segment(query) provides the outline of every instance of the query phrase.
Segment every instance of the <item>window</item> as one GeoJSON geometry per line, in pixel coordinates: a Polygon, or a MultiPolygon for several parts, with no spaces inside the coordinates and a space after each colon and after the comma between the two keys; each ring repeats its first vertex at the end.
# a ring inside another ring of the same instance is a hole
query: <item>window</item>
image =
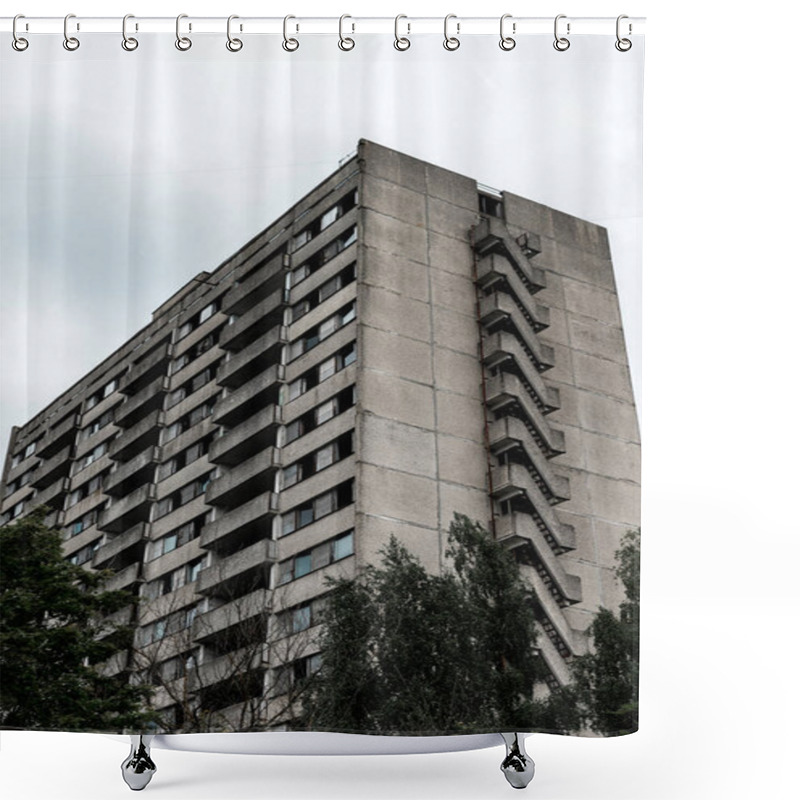
{"type": "Polygon", "coordinates": [[[298,463],[296,463],[283,470],[283,488],[287,488],[293,485],[302,479],[302,466],[298,463]]]}
{"type": "Polygon", "coordinates": [[[315,272],[357,240],[357,226],[351,226],[338,237],[334,239],[315,253],[305,262],[293,270],[291,282],[293,287],[315,272]]]}
{"type": "Polygon", "coordinates": [[[160,640],[166,636],[174,634],[187,629],[191,626],[198,613],[202,612],[199,604],[189,608],[180,610],[141,628],[140,633],[142,645],[147,645],[160,640]]]}
{"type": "Polygon", "coordinates": [[[502,219],[504,216],[502,195],[498,196],[492,195],[485,193],[479,193],[479,208],[481,213],[490,216],[496,217],[502,219]]]}
{"type": "Polygon", "coordinates": [[[174,423],[165,428],[162,437],[162,444],[167,443],[212,414],[219,395],[217,395],[197,407],[174,423]]]}
{"type": "Polygon", "coordinates": [[[78,440],[83,440],[91,436],[109,424],[113,421],[113,410],[109,410],[85,427],[80,430],[78,434],[78,440]]]}
{"type": "Polygon", "coordinates": [[[350,530],[313,548],[303,552],[279,564],[279,578],[280,586],[306,575],[313,571],[346,558],[354,553],[353,538],[353,531],[350,530]]]}
{"type": "Polygon", "coordinates": [[[21,515],[23,511],[24,505],[24,501],[20,501],[13,506],[10,512],[10,518],[14,519],[21,515]]]}
{"type": "Polygon", "coordinates": [[[108,440],[101,443],[94,448],[81,459],[75,462],[75,469],[72,475],[76,474],[93,463],[107,452],[109,446],[110,440],[108,440]]]}
{"type": "Polygon", "coordinates": [[[352,262],[336,275],[306,297],[296,303],[292,308],[292,322],[297,320],[316,307],[322,302],[355,280],[356,276],[356,263],[352,262]]]}
{"type": "Polygon", "coordinates": [[[111,471],[109,467],[97,475],[92,477],[89,481],[71,492],[67,497],[65,508],[68,509],[80,501],[101,490],[105,476],[111,471]]]}
{"type": "Polygon", "coordinates": [[[147,598],[154,599],[175,591],[187,584],[195,581],[199,575],[200,571],[207,565],[208,554],[189,563],[169,572],[146,584],[144,588],[144,593],[147,598]]]}
{"type": "Polygon", "coordinates": [[[78,519],[73,522],[65,531],[65,538],[71,538],[79,534],[94,525],[99,515],[100,506],[88,512],[78,519]]]}
{"type": "Polygon", "coordinates": [[[335,374],[337,362],[336,357],[334,356],[322,362],[318,368],[318,381],[321,382],[335,374]]]}
{"type": "Polygon", "coordinates": [[[205,524],[210,520],[210,511],[183,525],[154,541],[150,546],[147,560],[150,561],[176,549],[199,537],[205,524]]]}
{"type": "Polygon", "coordinates": [[[108,397],[116,391],[119,385],[119,375],[105,384],[98,390],[93,393],[85,402],[84,407],[84,411],[88,411],[95,406],[102,400],[108,397]]]}
{"type": "Polygon", "coordinates": [[[286,425],[284,445],[288,444],[303,435],[309,432],[338,414],[342,413],[354,405],[355,401],[355,387],[351,386],[329,399],[297,419],[286,425]]]}
{"type": "Polygon", "coordinates": [[[284,513],[282,520],[282,535],[287,535],[353,502],[353,480],[351,479],[328,491],[284,513]]]}
{"type": "Polygon", "coordinates": [[[213,476],[213,471],[212,471],[186,485],[170,495],[158,501],[155,506],[153,517],[154,521],[170,513],[174,510],[188,503],[195,498],[205,492],[213,476]]]}
{"type": "Polygon", "coordinates": [[[300,338],[291,343],[289,351],[289,359],[291,360],[308,351],[349,322],[355,318],[355,303],[351,302],[310,330],[300,338]]]}
{"type": "Polygon", "coordinates": [[[220,309],[220,297],[205,306],[179,327],[177,334],[176,340],[182,339],[209,319],[220,309]]]}
{"type": "Polygon", "coordinates": [[[355,206],[357,202],[357,190],[353,190],[333,206],[329,208],[321,215],[292,238],[292,250],[293,252],[309,242],[320,233],[334,222],[345,214],[355,206]]]}
{"type": "Polygon", "coordinates": [[[172,407],[197,391],[216,377],[219,361],[194,376],[179,388],[171,392],[167,395],[166,406],[167,410],[172,407]]]}
{"type": "Polygon", "coordinates": [[[193,444],[170,459],[159,466],[157,479],[159,482],[171,476],[181,469],[197,460],[207,453],[215,435],[212,434],[193,444]]]}
{"type": "Polygon", "coordinates": [[[221,328],[217,329],[199,341],[178,357],[172,363],[171,370],[171,374],[174,374],[195,360],[201,355],[209,350],[218,342],[221,328]]]}
{"type": "Polygon", "coordinates": [[[90,561],[93,557],[95,552],[100,548],[102,540],[102,537],[101,537],[88,544],[69,557],[67,560],[74,565],[81,565],[90,561]]]}
{"type": "Polygon", "coordinates": [[[353,450],[353,432],[349,431],[335,440],[301,458],[283,469],[283,489],[287,488],[315,474],[321,470],[352,454],[353,450]]]}

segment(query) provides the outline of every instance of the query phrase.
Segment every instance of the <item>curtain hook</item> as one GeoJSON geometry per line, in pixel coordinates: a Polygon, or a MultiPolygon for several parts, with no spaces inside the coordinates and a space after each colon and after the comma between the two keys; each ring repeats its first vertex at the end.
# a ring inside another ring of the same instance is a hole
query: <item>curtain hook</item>
{"type": "MultiPolygon", "coordinates": [[[[232,15],[228,17],[227,24],[227,37],[226,48],[231,52],[237,52],[241,50],[243,46],[242,40],[238,38],[233,38],[231,32],[231,24],[234,19],[239,19],[238,15],[232,15]]],[[[242,29],[240,25],[240,32],[242,29]]]]}
{"type": "MultiPolygon", "coordinates": [[[[175,47],[181,51],[186,51],[190,49],[192,45],[192,40],[188,37],[182,35],[180,29],[180,23],[182,19],[188,18],[188,14],[179,14],[176,19],[176,38],[175,47]]],[[[191,23],[188,28],[191,32],[191,23]]]]}
{"type": "MultiPolygon", "coordinates": [[[[399,21],[402,19],[407,19],[406,15],[402,14],[395,17],[394,33],[395,37],[394,46],[398,51],[404,51],[409,49],[411,45],[410,39],[406,37],[400,37],[399,32],[399,21]]],[[[410,23],[407,22],[407,34],[410,34],[410,23]]]]}
{"type": "MultiPolygon", "coordinates": [[[[133,19],[135,15],[127,14],[123,17],[122,24],[122,42],[121,44],[122,48],[129,52],[137,49],[139,44],[138,40],[136,38],[128,36],[127,29],[127,23],[129,19],[133,19]]],[[[136,27],[138,31],[138,25],[136,27]]]]}
{"type": "MultiPolygon", "coordinates": [[[[507,51],[513,50],[516,45],[515,39],[509,36],[506,36],[504,32],[505,20],[513,18],[511,14],[503,14],[500,19],[500,39],[499,46],[502,50],[507,51]]],[[[512,33],[516,33],[516,24],[515,21],[512,25],[512,33]]]]}
{"type": "MultiPolygon", "coordinates": [[[[455,36],[449,36],[449,21],[452,19],[457,19],[456,14],[447,14],[444,20],[444,38],[443,47],[449,51],[456,51],[460,46],[460,40],[455,36]]],[[[460,34],[460,23],[456,22],[456,34],[460,34]]]]}
{"type": "MultiPolygon", "coordinates": [[[[71,18],[76,18],[76,15],[70,13],[65,16],[64,21],[64,37],[63,46],[66,50],[71,51],[77,50],[80,45],[80,41],[75,37],[69,35],[68,28],[68,23],[71,18]]],[[[79,30],[79,25],[77,25],[75,30],[79,30]]]]}
{"type": "MultiPolygon", "coordinates": [[[[555,17],[554,24],[554,39],[553,47],[560,52],[568,50],[571,44],[570,40],[565,37],[559,35],[559,20],[568,18],[565,14],[560,14],[555,17]]],[[[567,21],[566,28],[566,34],[570,35],[571,24],[567,21]]]]}
{"type": "MultiPolygon", "coordinates": [[[[343,24],[345,19],[352,19],[351,15],[345,14],[340,17],[339,22],[339,40],[338,45],[341,50],[346,51],[352,50],[355,46],[355,42],[353,38],[343,36],[343,24]]],[[[355,24],[351,23],[353,34],[355,31],[355,24]]]]}
{"type": "MultiPolygon", "coordinates": [[[[632,43],[630,39],[621,37],[621,20],[630,18],[626,15],[621,15],[617,17],[616,24],[616,37],[615,48],[621,52],[626,52],[630,50],[632,46],[632,43]]],[[[632,34],[632,24],[628,23],[628,35],[632,34]]]]}
{"type": "MultiPolygon", "coordinates": [[[[296,51],[299,47],[299,42],[297,38],[292,38],[288,37],[288,21],[291,19],[296,19],[296,17],[292,15],[288,15],[284,17],[283,28],[283,37],[282,48],[288,52],[296,51]]],[[[299,24],[296,29],[299,30],[299,24]]]]}
{"type": "Polygon", "coordinates": [[[16,51],[21,52],[27,49],[29,45],[28,40],[18,35],[17,28],[17,23],[19,19],[24,19],[25,15],[18,14],[13,18],[12,29],[12,46],[16,51]]]}

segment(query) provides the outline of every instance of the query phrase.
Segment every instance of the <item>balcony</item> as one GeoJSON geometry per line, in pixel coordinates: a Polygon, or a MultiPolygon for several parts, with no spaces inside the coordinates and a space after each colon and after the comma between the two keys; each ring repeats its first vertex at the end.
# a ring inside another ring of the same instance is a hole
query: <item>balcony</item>
{"type": "Polygon", "coordinates": [[[527,389],[517,375],[501,372],[488,380],[486,386],[487,405],[496,414],[504,416],[511,411],[522,420],[546,457],[550,458],[565,452],[565,441],[563,432],[552,428],[546,420],[542,412],[533,401],[527,389]]]}
{"type": "Polygon", "coordinates": [[[279,395],[280,386],[284,378],[284,365],[275,364],[218,402],[214,408],[213,419],[215,424],[233,427],[269,405],[277,403],[279,395]]]}
{"type": "Polygon", "coordinates": [[[142,484],[153,482],[157,465],[159,461],[160,450],[158,446],[153,445],[144,451],[125,463],[120,463],[117,469],[110,473],[105,480],[104,492],[113,497],[125,496],[142,484]]]}
{"type": "Polygon", "coordinates": [[[530,327],[537,334],[550,326],[550,311],[547,307],[532,301],[526,303],[514,296],[501,291],[497,291],[481,298],[481,323],[491,327],[511,319],[518,329],[522,327],[520,316],[530,327]]]}
{"type": "Polygon", "coordinates": [[[582,601],[581,581],[579,577],[565,572],[558,558],[553,552],[541,531],[528,515],[517,512],[496,518],[495,529],[497,540],[516,552],[521,562],[534,567],[553,598],[560,608],[582,601]]]}
{"type": "Polygon", "coordinates": [[[256,305],[273,293],[280,292],[282,297],[285,277],[289,269],[283,265],[284,258],[282,254],[277,254],[255,272],[228,292],[223,300],[223,311],[228,314],[243,315],[256,305]]]}
{"type": "Polygon", "coordinates": [[[104,591],[123,591],[132,587],[137,583],[141,582],[140,573],[140,563],[136,562],[114,574],[107,581],[104,586],[104,591]]]}
{"type": "Polygon", "coordinates": [[[40,458],[47,459],[64,449],[66,446],[74,444],[76,435],[79,416],[76,411],[67,416],[64,420],[45,434],[37,446],[35,454],[40,458]]]}
{"type": "Polygon", "coordinates": [[[58,511],[63,509],[63,504],[69,488],[69,480],[66,478],[60,478],[45,489],[38,491],[35,499],[37,505],[48,506],[51,510],[58,511]]]}
{"type": "Polygon", "coordinates": [[[247,628],[259,629],[263,626],[264,637],[266,633],[266,619],[271,611],[271,595],[268,589],[262,588],[231,601],[199,616],[194,620],[192,636],[194,641],[201,641],[213,638],[227,629],[246,624],[247,628]]]}
{"type": "Polygon", "coordinates": [[[277,326],[255,340],[242,350],[231,356],[228,360],[221,363],[217,376],[217,383],[228,388],[236,389],[272,365],[280,363],[282,345],[286,343],[285,330],[282,326],[277,326]]]}
{"type": "Polygon", "coordinates": [[[110,507],[102,511],[97,527],[101,530],[116,533],[120,533],[140,522],[148,522],[150,507],[155,498],[155,487],[151,484],[147,484],[140,487],[124,498],[112,503],[110,507]]]}
{"type": "Polygon", "coordinates": [[[575,547],[575,534],[571,526],[562,524],[527,469],[519,464],[507,464],[492,468],[493,491],[492,498],[499,502],[522,502],[525,508],[525,513],[531,514],[553,552],[558,554],[575,547]]]}
{"type": "Polygon", "coordinates": [[[115,424],[128,429],[153,411],[162,408],[163,397],[167,389],[167,378],[159,378],[149,384],[144,385],[142,389],[134,395],[128,397],[127,401],[117,408],[115,419],[115,424]]]}
{"type": "Polygon", "coordinates": [[[224,349],[237,351],[243,348],[276,326],[280,326],[283,320],[284,298],[284,293],[282,288],[271,294],[223,329],[218,345],[224,349]]]}
{"type": "Polygon", "coordinates": [[[253,643],[253,645],[231,652],[205,662],[187,675],[190,691],[207,688],[217,683],[236,677],[241,680],[243,675],[249,671],[268,668],[263,647],[253,643]]]}
{"type": "Polygon", "coordinates": [[[119,390],[125,394],[132,395],[151,382],[154,378],[166,375],[168,365],[171,352],[171,344],[167,341],[160,345],[152,352],[139,362],[133,365],[129,372],[121,378],[119,390]]]}
{"type": "Polygon", "coordinates": [[[535,480],[550,504],[562,502],[570,498],[569,479],[553,474],[550,464],[533,440],[528,430],[522,421],[516,417],[506,416],[489,423],[489,440],[492,451],[495,455],[508,454],[517,459],[522,458],[528,462],[538,476],[535,480]]]}
{"type": "Polygon", "coordinates": [[[225,558],[219,562],[201,571],[197,583],[197,593],[230,598],[238,598],[259,588],[267,588],[269,584],[269,577],[272,564],[277,561],[277,543],[265,538],[225,558]]]}
{"type": "Polygon", "coordinates": [[[535,396],[536,403],[544,413],[549,413],[559,408],[559,396],[557,390],[545,385],[529,353],[515,335],[507,332],[496,332],[484,337],[483,345],[484,365],[489,369],[512,367],[530,386],[535,396]]]}
{"type": "Polygon", "coordinates": [[[105,542],[94,555],[92,566],[97,569],[111,568],[116,562],[123,562],[129,559],[141,561],[149,529],[149,523],[139,522],[131,528],[105,542]]]}
{"type": "Polygon", "coordinates": [[[62,450],[50,457],[45,461],[41,462],[30,485],[37,489],[45,489],[58,479],[69,475],[71,464],[71,445],[67,444],[62,450]]]}
{"type": "Polygon", "coordinates": [[[112,443],[109,454],[112,459],[118,461],[130,461],[137,455],[148,448],[158,444],[159,435],[164,423],[164,411],[154,410],[132,427],[127,429],[112,443]]]}
{"type": "Polygon", "coordinates": [[[212,442],[209,451],[209,459],[212,463],[230,466],[236,465],[267,448],[275,445],[277,433],[283,418],[281,406],[272,405],[265,408],[234,428],[226,431],[212,442]]]}
{"type": "Polygon", "coordinates": [[[206,492],[206,504],[231,508],[238,506],[258,495],[272,490],[274,483],[274,477],[280,467],[280,450],[270,447],[234,467],[228,472],[212,481],[206,492]]]}
{"type": "Polygon", "coordinates": [[[482,257],[491,254],[499,254],[511,264],[521,278],[528,286],[528,292],[533,293],[546,286],[543,270],[533,267],[529,262],[529,258],[541,252],[540,237],[534,234],[526,234],[527,255],[511,235],[502,220],[492,217],[488,217],[483,219],[474,232],[474,250],[482,257]]]}
{"type": "Polygon", "coordinates": [[[271,493],[265,493],[233,510],[222,513],[217,511],[218,518],[204,526],[199,542],[202,548],[222,553],[231,552],[244,543],[256,538],[263,539],[271,533],[272,521],[277,512],[277,496],[271,493]]]}

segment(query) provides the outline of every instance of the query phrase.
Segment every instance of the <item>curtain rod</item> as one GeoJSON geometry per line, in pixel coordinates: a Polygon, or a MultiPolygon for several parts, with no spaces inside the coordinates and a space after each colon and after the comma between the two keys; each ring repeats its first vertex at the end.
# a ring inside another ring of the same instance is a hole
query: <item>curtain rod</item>
{"type": "MultiPolygon", "coordinates": [[[[288,29],[289,33],[302,35],[341,34],[399,34],[403,36],[425,34],[444,34],[445,18],[409,16],[391,17],[369,17],[345,15],[341,19],[337,17],[292,16],[288,17],[233,17],[230,23],[233,31],[247,35],[270,34],[282,35],[288,29]]],[[[624,17],[619,21],[613,17],[571,17],[560,14],[557,23],[554,17],[517,17],[503,15],[503,36],[553,35],[557,24],[560,35],[640,35],[644,33],[645,17],[624,17]]],[[[501,17],[476,17],[448,15],[448,35],[457,36],[500,34],[501,17]]],[[[87,17],[69,15],[68,23],[69,33],[122,33],[123,17],[87,17]]],[[[40,17],[19,15],[16,26],[17,34],[64,34],[65,17],[40,17]]],[[[181,15],[181,31],[193,34],[227,34],[229,18],[181,15]]],[[[176,17],[138,17],[132,15],[126,20],[127,33],[176,33],[176,17]]],[[[13,17],[2,17],[0,21],[0,32],[12,33],[13,17]]]]}

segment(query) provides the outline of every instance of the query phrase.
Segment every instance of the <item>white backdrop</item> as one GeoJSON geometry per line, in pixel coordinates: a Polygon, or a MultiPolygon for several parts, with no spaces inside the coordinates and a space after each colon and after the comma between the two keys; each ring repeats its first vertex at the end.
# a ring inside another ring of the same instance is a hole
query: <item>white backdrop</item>
{"type": "MultiPolygon", "coordinates": [[[[798,126],[792,109],[794,58],[787,42],[798,21],[796,8],[762,2],[750,18],[728,3],[697,5],[678,0],[635,8],[572,0],[570,15],[648,14],[646,79],[643,429],[644,451],[642,731],[614,741],[539,736],[528,741],[539,769],[528,795],[549,800],[690,800],[794,797],[798,707],[794,637],[800,606],[795,571],[800,555],[795,493],[798,453],[795,307],[798,287],[795,224],[798,126]]],[[[281,797],[310,798],[500,798],[511,792],[499,772],[500,749],[470,753],[413,757],[295,758],[233,757],[157,752],[159,772],[146,792],[170,800],[281,797]]],[[[8,798],[104,798],[128,794],[117,769],[128,748],[104,737],[6,732],[0,734],[0,781],[8,798]]],[[[259,14],[376,14],[375,2],[349,2],[347,8],[300,0],[291,8],[265,11],[259,3],[238,2],[236,9],[196,1],[191,9],[167,3],[83,3],[79,10],[44,1],[19,13],[62,15],[74,9],[84,15],[259,14]]],[[[382,8],[380,14],[531,14],[528,4],[512,3],[498,11],[479,2],[442,3],[432,0],[382,8]]],[[[537,16],[566,9],[536,7],[537,16]]]]}

